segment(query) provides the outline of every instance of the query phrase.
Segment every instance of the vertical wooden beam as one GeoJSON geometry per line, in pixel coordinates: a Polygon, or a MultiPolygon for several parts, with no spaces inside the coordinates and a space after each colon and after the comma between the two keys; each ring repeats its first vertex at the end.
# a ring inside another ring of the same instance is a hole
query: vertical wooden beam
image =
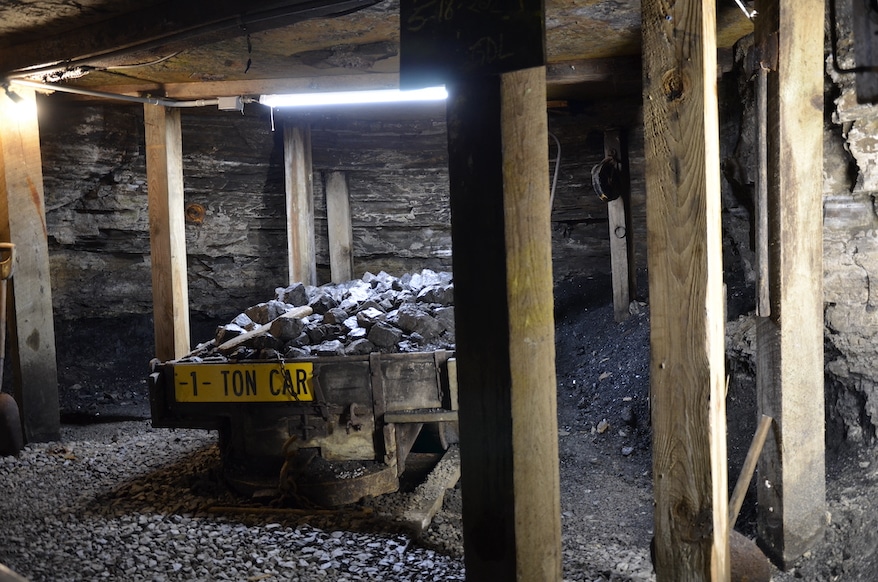
{"type": "Polygon", "coordinates": [[[325,185],[330,259],[330,269],[333,282],[339,283],[353,279],[353,250],[351,218],[349,194],[345,172],[328,172],[325,185]]]}
{"type": "Polygon", "coordinates": [[[614,313],[614,321],[621,322],[629,317],[629,306],[634,293],[634,261],[630,214],[630,194],[629,176],[627,170],[627,151],[623,151],[623,143],[619,129],[606,130],[604,137],[604,157],[613,155],[625,169],[621,172],[622,182],[615,186],[622,191],[617,198],[608,202],[608,214],[614,313]]]}
{"type": "Polygon", "coordinates": [[[301,282],[307,285],[317,285],[315,242],[311,132],[309,125],[284,125],[284,155],[288,250],[289,270],[289,284],[301,282]]]}
{"type": "Polygon", "coordinates": [[[459,385],[465,558],[468,580],[560,580],[560,520],[550,228],[548,182],[548,140],[545,107],[545,68],[539,67],[496,76],[471,78],[451,84],[447,109],[457,348],[457,368],[459,385]]]}
{"type": "Polygon", "coordinates": [[[657,581],[728,580],[730,576],[728,533],[724,351],[718,119],[716,80],[716,29],[714,0],[643,0],[644,128],[646,162],[647,234],[651,314],[651,389],[655,515],[655,566],[657,581]]]}
{"type": "Polygon", "coordinates": [[[10,341],[16,398],[19,405],[25,440],[32,443],[60,439],[60,416],[55,342],[39,132],[35,94],[31,89],[15,87],[15,91],[23,100],[17,104],[0,92],[0,240],[15,243],[14,268],[8,305],[10,341]]]}
{"type": "Polygon", "coordinates": [[[149,213],[156,355],[158,359],[165,361],[181,357],[190,351],[188,291],[184,212],[181,123],[179,109],[145,104],[144,112],[149,213]]]}
{"type": "Polygon", "coordinates": [[[800,556],[822,537],[825,526],[825,500],[822,259],[823,65],[823,0],[766,0],[757,4],[756,36],[765,66],[773,70],[768,73],[768,198],[770,318],[761,318],[757,330],[757,387],[760,412],[775,419],[775,429],[768,439],[760,457],[757,487],[759,508],[758,529],[763,547],[782,568],[800,556]]]}

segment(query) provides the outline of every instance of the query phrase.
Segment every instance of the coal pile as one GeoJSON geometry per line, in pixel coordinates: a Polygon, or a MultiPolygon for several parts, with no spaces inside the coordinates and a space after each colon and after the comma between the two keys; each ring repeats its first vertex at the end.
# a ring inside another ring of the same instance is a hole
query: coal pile
{"type": "Polygon", "coordinates": [[[307,286],[300,283],[277,288],[275,299],[249,307],[227,324],[218,327],[214,339],[200,345],[180,361],[217,361],[270,360],[314,357],[364,355],[374,352],[387,353],[435,351],[440,349],[453,350],[455,344],[454,327],[453,282],[451,273],[427,270],[397,277],[382,272],[376,275],[367,272],[362,278],[339,284],[307,286]]]}

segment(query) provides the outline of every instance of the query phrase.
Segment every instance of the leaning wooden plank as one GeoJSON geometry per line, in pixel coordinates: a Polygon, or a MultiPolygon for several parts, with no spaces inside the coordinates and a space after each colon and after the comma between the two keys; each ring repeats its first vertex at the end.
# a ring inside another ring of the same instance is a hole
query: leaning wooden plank
{"type": "Polygon", "coordinates": [[[716,96],[716,34],[714,0],[643,0],[644,129],[646,168],[647,232],[651,313],[651,402],[652,406],[655,549],[655,569],[658,582],[689,580],[727,581],[730,575],[728,533],[724,353],[718,111],[716,96]]]}
{"type": "Polygon", "coordinates": [[[291,318],[301,318],[306,317],[313,312],[312,308],[307,306],[300,306],[292,309],[271,321],[233,338],[225,342],[218,346],[217,350],[224,353],[229,352],[250,339],[266,334],[274,321],[291,318]]]}
{"type": "Polygon", "coordinates": [[[729,503],[729,528],[733,529],[745,497],[751,479],[755,470],[757,462],[762,450],[772,423],[772,418],[763,414],[747,454],[739,477],[729,503]]]}
{"type": "Polygon", "coordinates": [[[433,518],[442,506],[446,490],[455,486],[461,475],[459,449],[454,445],[445,454],[423,483],[421,483],[409,497],[402,515],[401,519],[417,536],[428,528],[433,518]]]}

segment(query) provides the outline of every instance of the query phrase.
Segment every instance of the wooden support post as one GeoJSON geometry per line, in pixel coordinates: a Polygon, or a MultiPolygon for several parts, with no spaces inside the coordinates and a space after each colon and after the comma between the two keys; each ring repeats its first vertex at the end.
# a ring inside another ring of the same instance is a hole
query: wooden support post
{"type": "Polygon", "coordinates": [[[0,92],[0,240],[15,244],[13,274],[8,306],[10,339],[15,393],[19,406],[25,441],[30,442],[43,442],[60,439],[60,414],[53,314],[39,134],[35,94],[31,89],[15,87],[14,91],[23,99],[17,104],[0,92]]]}
{"type": "Polygon", "coordinates": [[[350,204],[348,187],[345,172],[328,172],[325,185],[331,277],[333,282],[339,283],[353,279],[353,249],[350,204]]]}
{"type": "Polygon", "coordinates": [[[647,234],[651,314],[651,389],[655,515],[655,568],[657,581],[730,580],[724,364],[724,346],[718,119],[716,83],[716,29],[714,0],[643,0],[644,128],[646,162],[647,234]]]}
{"type": "Polygon", "coordinates": [[[285,178],[289,272],[289,284],[299,282],[309,285],[317,285],[315,242],[312,161],[310,125],[284,125],[284,156],[285,178]]]}
{"type": "Polygon", "coordinates": [[[758,464],[758,531],[764,549],[777,564],[784,568],[821,539],[825,526],[824,402],[822,265],[823,59],[823,0],[770,0],[757,3],[756,39],[764,65],[769,69],[767,109],[768,125],[768,199],[770,318],[760,318],[757,330],[757,388],[760,413],[775,418],[774,431],[769,436],[758,464]]]}
{"type": "Polygon", "coordinates": [[[545,69],[540,67],[505,74],[473,78],[450,84],[447,110],[457,346],[457,373],[459,386],[465,558],[468,580],[560,580],[560,522],[550,225],[548,198],[548,141],[545,105],[545,69]]]}
{"type": "Polygon", "coordinates": [[[162,362],[185,356],[190,350],[187,266],[185,236],[181,125],[180,110],[145,104],[144,112],[149,213],[156,355],[162,362]]]}
{"type": "Polygon", "coordinates": [[[620,190],[618,198],[608,202],[608,214],[614,313],[615,321],[620,322],[629,317],[629,307],[635,293],[636,279],[630,213],[630,186],[627,168],[627,151],[624,151],[621,133],[617,128],[604,132],[604,157],[613,155],[623,167],[621,174],[622,183],[615,185],[620,190]]]}

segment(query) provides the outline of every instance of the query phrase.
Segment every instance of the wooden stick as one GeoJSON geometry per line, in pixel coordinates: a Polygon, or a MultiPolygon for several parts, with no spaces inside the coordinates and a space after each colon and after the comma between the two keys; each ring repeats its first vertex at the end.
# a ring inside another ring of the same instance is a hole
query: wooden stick
{"type": "Polygon", "coordinates": [[[757,315],[761,317],[767,317],[771,316],[769,278],[768,204],[768,132],[767,101],[768,97],[767,82],[768,70],[760,64],[757,73],[756,85],[757,117],[756,121],[757,137],[756,143],[757,151],[757,172],[754,209],[755,217],[757,268],[757,315]]]}
{"type": "Polygon", "coordinates": [[[274,321],[285,318],[302,318],[308,316],[313,312],[312,308],[305,306],[301,306],[290,310],[268,323],[262,325],[250,331],[244,333],[229,340],[217,347],[218,351],[223,352],[228,352],[251,338],[257,337],[266,334],[274,321]]]}
{"type": "Polygon", "coordinates": [[[747,454],[746,458],[729,503],[729,530],[733,529],[740,510],[759,457],[767,437],[773,418],[763,414],[761,418],[754,437],[747,454]]]}

